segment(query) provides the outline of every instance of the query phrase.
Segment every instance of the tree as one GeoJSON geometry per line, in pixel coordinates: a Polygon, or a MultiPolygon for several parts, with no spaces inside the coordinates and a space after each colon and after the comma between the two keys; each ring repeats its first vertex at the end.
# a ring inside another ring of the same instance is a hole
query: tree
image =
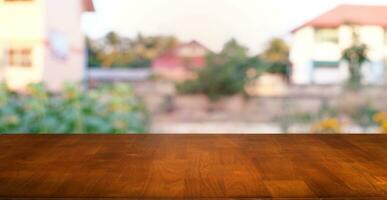
{"type": "Polygon", "coordinates": [[[101,52],[98,56],[101,61],[102,68],[103,67],[110,67],[114,66],[117,62],[117,60],[120,60],[120,50],[121,50],[120,46],[122,42],[120,35],[114,32],[109,32],[104,38],[103,40],[104,46],[101,52]]]}
{"type": "Polygon", "coordinates": [[[289,48],[286,42],[283,40],[279,38],[275,38],[271,40],[270,40],[267,47],[261,56],[269,65],[267,72],[281,74],[288,78],[290,70],[289,69],[290,64],[289,57],[289,48]]]}
{"type": "Polygon", "coordinates": [[[136,39],[132,40],[130,45],[133,52],[136,58],[152,61],[163,53],[178,46],[179,42],[175,37],[171,36],[160,36],[144,37],[143,35],[139,34],[136,39]]]}
{"type": "Polygon", "coordinates": [[[239,60],[247,58],[247,56],[248,48],[245,47],[238,43],[237,40],[233,39],[231,39],[225,44],[220,54],[223,58],[233,60],[239,60]]]}
{"type": "Polygon", "coordinates": [[[146,37],[140,34],[134,39],[123,37],[114,32],[109,32],[105,37],[97,41],[87,40],[87,43],[89,55],[89,66],[95,66],[111,68],[118,67],[127,67],[131,68],[150,67],[152,60],[153,60],[163,53],[177,46],[179,42],[174,36],[158,36],[146,37]],[[97,43],[101,45],[94,45],[97,43]]]}
{"type": "Polygon", "coordinates": [[[360,88],[361,86],[362,76],[361,69],[363,64],[368,60],[367,55],[367,46],[363,44],[354,44],[348,48],[343,51],[343,55],[342,56],[343,60],[347,61],[348,62],[350,78],[349,76],[348,87],[349,85],[350,89],[354,89],[356,90],[360,88]]]}
{"type": "Polygon", "coordinates": [[[121,43],[121,39],[120,37],[117,33],[113,32],[109,32],[105,37],[105,38],[107,45],[110,45],[112,47],[116,47],[121,43]]]}
{"type": "Polygon", "coordinates": [[[348,62],[350,76],[348,81],[348,85],[350,89],[357,90],[361,87],[362,75],[361,68],[362,70],[362,66],[367,60],[368,62],[367,50],[367,46],[359,41],[358,35],[355,30],[353,26],[352,28],[353,38],[353,42],[351,46],[344,50],[342,54],[342,59],[348,62]]]}
{"type": "Polygon", "coordinates": [[[212,53],[207,56],[207,63],[205,67],[197,71],[197,79],[193,80],[190,80],[177,84],[177,89],[179,93],[187,94],[198,93],[206,94],[211,100],[218,100],[220,97],[233,95],[242,93],[245,94],[245,86],[249,81],[251,79],[256,78],[248,75],[248,70],[255,68],[258,63],[256,58],[250,58],[247,54],[248,49],[239,44],[236,40],[233,39],[226,43],[220,54],[216,54],[212,53]]]}
{"type": "Polygon", "coordinates": [[[271,40],[270,40],[266,49],[262,55],[263,58],[268,61],[273,62],[281,62],[285,63],[289,62],[289,48],[286,42],[283,40],[279,38],[275,38],[271,40]]]}
{"type": "Polygon", "coordinates": [[[86,44],[88,60],[88,66],[91,67],[96,67],[101,66],[101,60],[99,59],[99,55],[101,52],[100,53],[99,49],[95,43],[96,42],[92,40],[88,37],[86,37],[86,44]]]}

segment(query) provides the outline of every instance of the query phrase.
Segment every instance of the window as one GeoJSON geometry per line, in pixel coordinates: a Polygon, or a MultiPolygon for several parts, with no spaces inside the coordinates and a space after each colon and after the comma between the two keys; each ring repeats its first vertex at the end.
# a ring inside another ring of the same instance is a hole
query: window
{"type": "Polygon", "coordinates": [[[13,67],[15,66],[20,67],[31,67],[32,65],[32,50],[29,48],[20,48],[22,49],[10,48],[12,49],[8,49],[6,53],[6,65],[13,67]]]}
{"type": "Polygon", "coordinates": [[[338,43],[339,39],[338,29],[332,29],[324,28],[322,29],[316,29],[316,41],[320,43],[327,43],[325,42],[332,43],[338,43]]]}
{"type": "Polygon", "coordinates": [[[337,61],[314,61],[313,64],[315,68],[338,68],[339,66],[339,62],[337,61]]]}

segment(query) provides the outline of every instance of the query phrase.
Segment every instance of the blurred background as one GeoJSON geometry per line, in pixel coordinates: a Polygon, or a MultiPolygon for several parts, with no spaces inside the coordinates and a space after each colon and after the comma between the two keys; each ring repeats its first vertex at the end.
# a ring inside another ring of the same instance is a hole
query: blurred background
{"type": "Polygon", "coordinates": [[[0,0],[0,133],[387,133],[387,13],[387,0],[330,0],[320,1],[294,0],[290,1],[270,0],[211,0],[168,0],[0,0]]]}

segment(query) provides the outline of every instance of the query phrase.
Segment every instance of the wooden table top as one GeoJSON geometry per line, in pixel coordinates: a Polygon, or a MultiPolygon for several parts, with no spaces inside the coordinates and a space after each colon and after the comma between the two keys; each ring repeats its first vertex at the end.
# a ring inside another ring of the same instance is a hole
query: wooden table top
{"type": "Polygon", "coordinates": [[[356,199],[387,199],[387,135],[381,135],[59,135],[0,135],[0,198],[16,197],[21,198],[68,198],[93,199],[97,198],[110,199],[118,198],[127,199],[145,198],[149,199],[160,198],[166,199],[177,198],[227,198],[231,199],[250,198],[300,198],[311,199],[315,198],[356,199]]]}

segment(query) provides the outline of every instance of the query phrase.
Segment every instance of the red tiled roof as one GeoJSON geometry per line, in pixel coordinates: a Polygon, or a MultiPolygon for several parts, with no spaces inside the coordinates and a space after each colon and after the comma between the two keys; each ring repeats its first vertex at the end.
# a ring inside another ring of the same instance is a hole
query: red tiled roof
{"type": "Polygon", "coordinates": [[[94,12],[95,10],[93,2],[93,0],[82,0],[83,2],[83,11],[88,12],[94,12]]]}
{"type": "Polygon", "coordinates": [[[323,28],[337,27],[345,23],[351,23],[361,25],[376,25],[380,26],[387,27],[387,6],[382,6],[360,5],[341,5],[304,24],[292,31],[294,32],[304,27],[310,26],[314,27],[323,28]]]}
{"type": "Polygon", "coordinates": [[[158,58],[153,62],[153,68],[167,68],[172,69],[184,67],[187,63],[188,61],[192,67],[199,68],[205,66],[206,62],[205,58],[203,57],[196,57],[184,58],[173,55],[169,54],[171,55],[165,55],[158,58]],[[185,60],[188,59],[190,60],[185,60]]]}

